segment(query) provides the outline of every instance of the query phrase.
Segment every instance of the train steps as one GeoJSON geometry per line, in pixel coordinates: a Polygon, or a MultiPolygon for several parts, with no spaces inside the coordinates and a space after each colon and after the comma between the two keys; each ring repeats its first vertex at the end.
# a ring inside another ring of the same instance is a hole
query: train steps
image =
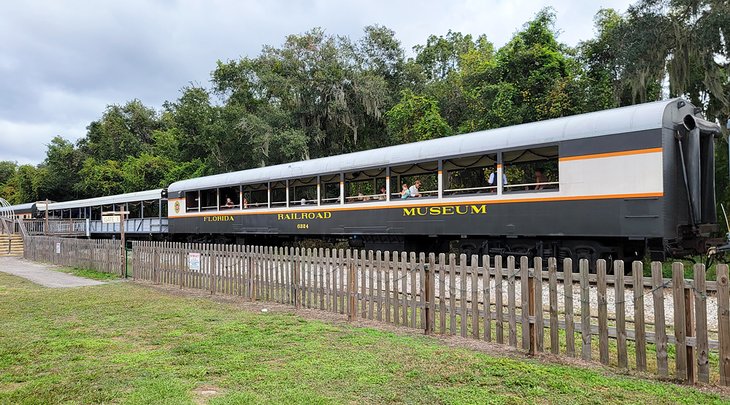
{"type": "Polygon", "coordinates": [[[24,249],[24,245],[22,236],[13,234],[13,235],[0,234],[0,257],[17,256],[23,256],[24,249]]]}

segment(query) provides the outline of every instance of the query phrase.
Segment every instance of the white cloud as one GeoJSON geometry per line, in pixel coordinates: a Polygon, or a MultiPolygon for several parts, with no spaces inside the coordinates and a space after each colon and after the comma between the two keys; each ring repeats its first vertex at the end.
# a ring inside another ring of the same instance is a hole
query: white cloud
{"type": "Polygon", "coordinates": [[[0,160],[6,160],[15,161],[20,164],[36,164],[44,160],[46,148],[54,136],[60,135],[69,140],[75,140],[81,138],[85,133],[85,123],[81,122],[62,123],[58,122],[48,122],[36,123],[16,122],[0,119],[0,160]]]}
{"type": "Polygon", "coordinates": [[[48,1],[6,2],[0,15],[0,130],[0,159],[37,163],[43,159],[46,145],[57,133],[73,140],[83,135],[89,122],[100,117],[106,106],[137,98],[147,105],[158,107],[165,101],[177,98],[181,87],[190,82],[206,85],[216,61],[257,55],[264,44],[280,45],[288,34],[300,33],[319,25],[331,34],[359,37],[365,25],[380,24],[394,29],[406,50],[425,41],[429,34],[443,35],[450,29],[474,35],[484,34],[498,46],[502,45],[544,6],[552,6],[557,12],[557,26],[562,32],[560,40],[571,45],[593,36],[593,16],[602,6],[625,10],[631,0],[580,1],[468,0],[411,2],[391,0],[352,1],[322,0],[297,1],[171,0],[154,2],[135,0],[122,2],[48,1]]]}

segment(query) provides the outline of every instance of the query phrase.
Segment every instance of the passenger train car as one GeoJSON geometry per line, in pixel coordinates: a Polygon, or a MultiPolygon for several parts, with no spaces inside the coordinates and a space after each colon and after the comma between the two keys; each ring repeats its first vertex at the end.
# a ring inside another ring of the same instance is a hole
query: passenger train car
{"type": "Polygon", "coordinates": [[[176,235],[233,235],[244,239],[329,237],[348,238],[353,246],[444,251],[454,241],[467,253],[514,254],[583,258],[630,258],[650,254],[655,258],[705,252],[714,241],[709,238],[717,231],[714,186],[714,137],[720,133],[719,126],[703,119],[696,107],[681,99],[663,101],[311,160],[203,177],[172,183],[168,189],[169,232],[176,235]],[[404,183],[410,186],[417,180],[422,184],[417,196],[402,198],[399,193],[404,183]]]}
{"type": "MultiPolygon", "coordinates": [[[[48,204],[49,218],[87,218],[91,236],[109,236],[119,231],[119,224],[102,224],[101,213],[122,209],[131,212],[125,230],[132,237],[159,237],[177,240],[226,240],[239,242],[277,244],[304,238],[345,239],[358,248],[444,252],[455,247],[468,254],[508,254],[553,257],[630,259],[651,255],[652,259],[702,253],[723,241],[711,238],[718,232],[714,182],[714,137],[720,133],[719,126],[703,119],[696,107],[681,99],[675,99],[311,160],[184,180],[165,189],[48,204]],[[401,196],[403,185],[411,186],[417,181],[422,186],[410,196],[401,196]]],[[[45,203],[17,206],[16,213],[45,218],[45,203]]]]}

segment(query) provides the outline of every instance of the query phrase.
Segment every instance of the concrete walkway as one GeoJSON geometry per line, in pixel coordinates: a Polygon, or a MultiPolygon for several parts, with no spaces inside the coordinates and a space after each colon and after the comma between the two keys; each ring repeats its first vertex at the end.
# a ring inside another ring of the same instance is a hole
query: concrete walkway
{"type": "Polygon", "coordinates": [[[105,284],[104,282],[88,279],[57,271],[51,270],[52,267],[15,257],[0,257],[0,272],[22,277],[30,281],[46,287],[57,288],[63,288],[89,286],[105,284]]]}

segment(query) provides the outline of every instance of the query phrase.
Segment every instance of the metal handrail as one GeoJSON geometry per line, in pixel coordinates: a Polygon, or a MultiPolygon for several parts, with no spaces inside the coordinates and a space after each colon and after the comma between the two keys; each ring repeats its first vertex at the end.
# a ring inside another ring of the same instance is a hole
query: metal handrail
{"type": "Polygon", "coordinates": [[[15,214],[13,208],[7,200],[0,198],[0,233],[14,234],[15,218],[15,214]],[[11,224],[8,227],[8,221],[11,224]]]}

